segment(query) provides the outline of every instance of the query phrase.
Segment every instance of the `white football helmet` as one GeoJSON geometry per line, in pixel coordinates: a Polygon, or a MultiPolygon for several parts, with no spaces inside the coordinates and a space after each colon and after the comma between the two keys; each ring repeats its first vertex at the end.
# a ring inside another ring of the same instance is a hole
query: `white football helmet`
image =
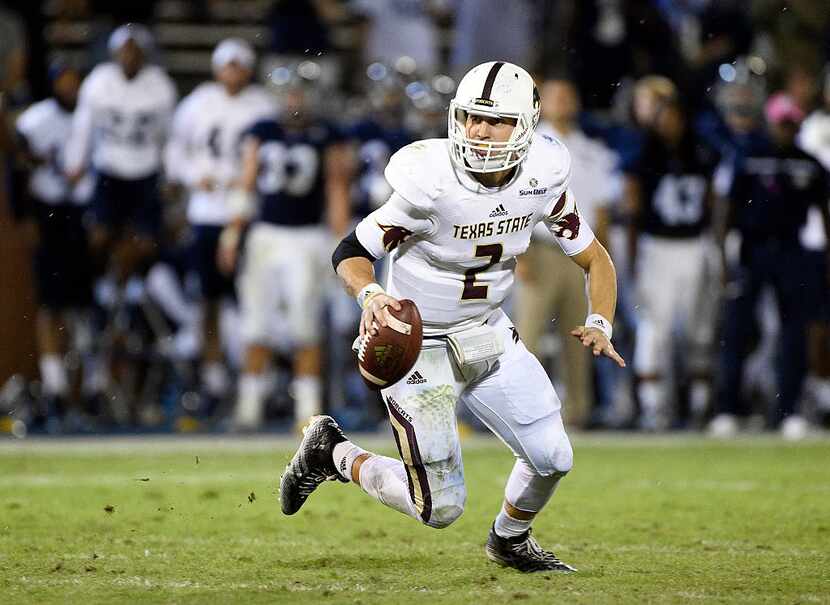
{"type": "Polygon", "coordinates": [[[448,121],[448,134],[453,162],[460,168],[471,172],[486,173],[508,169],[521,163],[526,157],[540,114],[540,98],[533,79],[523,68],[508,62],[487,62],[474,67],[463,77],[449,106],[448,121]],[[465,124],[468,114],[516,119],[516,124],[508,142],[496,142],[467,138],[465,124]]]}

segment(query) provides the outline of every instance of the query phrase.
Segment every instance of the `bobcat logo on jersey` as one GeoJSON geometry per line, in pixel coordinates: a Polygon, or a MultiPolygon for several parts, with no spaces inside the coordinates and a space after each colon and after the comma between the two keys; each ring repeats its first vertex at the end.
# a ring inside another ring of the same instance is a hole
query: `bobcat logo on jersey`
{"type": "MultiPolygon", "coordinates": [[[[556,220],[551,230],[558,237],[570,240],[574,240],[578,237],[581,221],[578,212],[574,206],[574,210],[556,220]]],[[[562,193],[554,206],[550,216],[555,217],[564,209],[567,199],[567,191],[562,193]]]]}
{"type": "Polygon", "coordinates": [[[573,240],[578,237],[581,221],[578,212],[574,211],[565,215],[555,222],[553,230],[556,236],[569,240],[573,240]]]}
{"type": "Polygon", "coordinates": [[[412,231],[402,227],[391,225],[385,225],[377,224],[384,231],[383,242],[383,247],[387,253],[391,252],[404,242],[413,234],[412,231]]]}

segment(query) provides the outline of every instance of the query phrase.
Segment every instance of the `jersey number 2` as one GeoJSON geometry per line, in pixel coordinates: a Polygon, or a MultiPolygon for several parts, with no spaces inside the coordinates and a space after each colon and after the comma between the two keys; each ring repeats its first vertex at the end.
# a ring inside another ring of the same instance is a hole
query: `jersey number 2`
{"type": "Polygon", "coordinates": [[[484,285],[476,285],[476,277],[477,273],[485,272],[493,266],[500,262],[503,251],[503,244],[489,244],[487,245],[477,245],[475,251],[475,257],[490,257],[490,262],[482,267],[469,268],[465,273],[464,287],[462,293],[461,300],[475,300],[486,299],[488,294],[488,286],[484,285]]]}

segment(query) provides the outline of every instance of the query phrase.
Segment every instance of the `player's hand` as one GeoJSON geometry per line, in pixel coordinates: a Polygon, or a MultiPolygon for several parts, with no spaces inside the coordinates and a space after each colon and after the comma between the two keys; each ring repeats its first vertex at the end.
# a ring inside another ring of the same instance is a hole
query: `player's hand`
{"type": "Polygon", "coordinates": [[[615,361],[619,367],[627,367],[624,359],[619,355],[606,335],[599,329],[592,327],[579,326],[570,332],[572,336],[580,340],[585,348],[591,348],[594,356],[604,355],[615,361]]]}
{"type": "Polygon", "coordinates": [[[389,311],[385,308],[390,306],[397,311],[401,309],[400,303],[392,297],[384,293],[380,293],[371,297],[365,307],[362,313],[359,333],[362,338],[367,334],[376,334],[379,326],[384,328],[387,324],[387,318],[389,311]]]}

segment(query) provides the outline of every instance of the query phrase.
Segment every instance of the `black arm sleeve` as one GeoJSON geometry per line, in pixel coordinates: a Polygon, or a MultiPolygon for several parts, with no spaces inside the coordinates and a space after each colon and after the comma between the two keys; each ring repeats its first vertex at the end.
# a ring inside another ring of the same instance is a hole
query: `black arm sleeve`
{"type": "Polygon", "coordinates": [[[344,260],[355,257],[362,257],[374,262],[377,260],[372,254],[367,251],[359,241],[354,231],[353,231],[342,240],[335,250],[332,256],[332,264],[336,273],[338,265],[344,260]]]}

